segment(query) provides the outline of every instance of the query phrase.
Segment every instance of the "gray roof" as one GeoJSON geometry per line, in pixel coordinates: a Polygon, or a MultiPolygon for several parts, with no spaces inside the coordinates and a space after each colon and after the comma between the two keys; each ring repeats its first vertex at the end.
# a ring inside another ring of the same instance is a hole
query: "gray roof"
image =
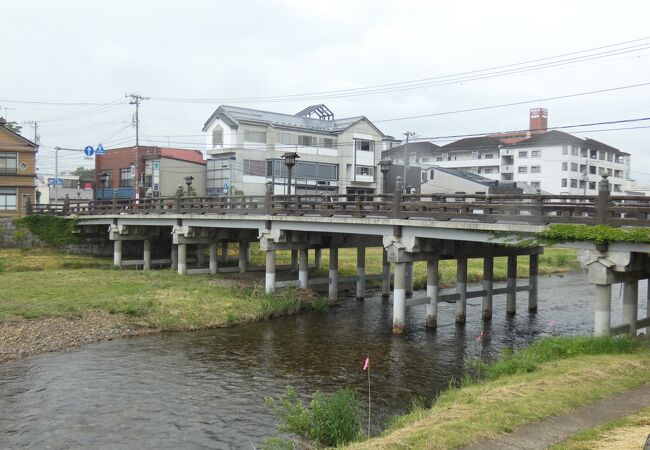
{"type": "MultiPolygon", "coordinates": [[[[372,124],[365,116],[360,116],[331,120],[324,120],[287,114],[226,105],[220,105],[204,124],[203,131],[206,131],[208,126],[216,119],[219,118],[232,127],[237,128],[240,122],[255,123],[280,128],[296,128],[318,132],[322,132],[335,134],[339,134],[354,124],[360,121],[365,120],[372,124]]],[[[377,129],[381,136],[385,136],[381,131],[377,129]]]]}
{"type": "Polygon", "coordinates": [[[432,169],[436,170],[455,176],[486,186],[497,186],[498,182],[497,181],[480,175],[475,173],[457,170],[458,169],[436,167],[432,167],[432,169]]]}
{"type": "MultiPolygon", "coordinates": [[[[414,152],[417,156],[428,155],[433,155],[440,147],[433,143],[425,141],[419,142],[408,143],[408,153],[413,154],[414,152]]],[[[405,143],[382,152],[382,157],[393,156],[393,155],[398,156],[403,155],[405,147],[405,143]]]]}

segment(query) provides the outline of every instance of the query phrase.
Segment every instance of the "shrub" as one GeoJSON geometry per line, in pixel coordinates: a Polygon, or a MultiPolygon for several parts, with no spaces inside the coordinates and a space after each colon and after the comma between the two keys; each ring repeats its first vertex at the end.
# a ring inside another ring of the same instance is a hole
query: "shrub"
{"type": "Polygon", "coordinates": [[[47,215],[31,215],[15,220],[16,227],[26,227],[32,234],[36,236],[42,241],[48,244],[56,246],[70,243],[74,243],[78,241],[77,236],[73,234],[76,224],[76,220],[67,219],[59,217],[47,215]]]}
{"type": "Polygon", "coordinates": [[[545,231],[541,232],[539,236],[543,242],[551,243],[577,241],[590,241],[599,244],[614,242],[650,243],[650,230],[643,228],[615,228],[604,225],[589,226],[583,225],[561,224],[552,224],[545,231]]]}

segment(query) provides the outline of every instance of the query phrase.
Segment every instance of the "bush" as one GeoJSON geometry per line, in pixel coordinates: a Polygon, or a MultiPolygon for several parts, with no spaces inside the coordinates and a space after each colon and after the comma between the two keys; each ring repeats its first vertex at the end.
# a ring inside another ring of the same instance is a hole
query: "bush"
{"type": "Polygon", "coordinates": [[[589,226],[583,225],[561,224],[552,224],[544,231],[539,234],[540,239],[544,242],[550,243],[580,241],[590,241],[599,244],[614,242],[650,243],[650,231],[646,228],[616,228],[604,225],[589,226]]]}
{"type": "Polygon", "coordinates": [[[67,219],[55,216],[45,215],[31,215],[15,220],[16,227],[25,227],[34,235],[44,242],[51,245],[56,246],[78,242],[78,237],[72,233],[76,226],[76,220],[67,219]]]}
{"type": "MultiPolygon", "coordinates": [[[[360,417],[361,407],[355,391],[349,388],[344,388],[328,396],[317,392],[307,408],[299,398],[294,389],[288,388],[286,393],[277,401],[267,398],[265,403],[279,415],[281,423],[278,427],[279,431],[292,433],[312,442],[317,446],[338,446],[351,442],[360,435],[360,417]]],[[[267,447],[277,448],[282,446],[282,441],[275,437],[267,441],[267,447]]]]}

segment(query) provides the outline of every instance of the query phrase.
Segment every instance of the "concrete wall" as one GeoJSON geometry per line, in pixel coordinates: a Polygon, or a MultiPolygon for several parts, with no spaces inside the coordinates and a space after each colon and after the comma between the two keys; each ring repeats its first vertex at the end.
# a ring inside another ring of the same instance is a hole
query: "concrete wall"
{"type": "Polygon", "coordinates": [[[34,236],[25,228],[18,228],[15,226],[13,218],[0,218],[0,248],[29,248],[27,247],[42,245],[42,242],[34,236]]]}
{"type": "Polygon", "coordinates": [[[162,157],[160,160],[160,195],[164,197],[174,196],[179,185],[186,189],[185,176],[194,176],[192,185],[198,196],[206,196],[206,166],[201,164],[197,164],[169,158],[162,157]]]}

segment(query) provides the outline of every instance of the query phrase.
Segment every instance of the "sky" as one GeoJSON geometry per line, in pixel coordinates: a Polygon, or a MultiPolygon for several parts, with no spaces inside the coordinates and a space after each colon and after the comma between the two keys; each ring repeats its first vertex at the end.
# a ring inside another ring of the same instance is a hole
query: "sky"
{"type": "MultiPolygon", "coordinates": [[[[135,144],[135,131],[131,124],[134,108],[124,94],[133,92],[148,98],[140,106],[140,144],[205,149],[204,122],[221,103],[293,114],[312,104],[325,103],[338,118],[365,115],[386,134],[402,138],[407,130],[441,145],[451,140],[445,136],[527,129],[529,108],[544,107],[549,110],[549,126],[554,127],[650,117],[650,85],[545,101],[534,100],[650,83],[650,2],[630,0],[623,2],[601,1],[380,1],[357,0],[317,2],[290,0],[240,1],[188,0],[181,2],[152,1],[1,0],[0,5],[3,49],[0,61],[0,115],[22,124],[25,137],[35,137],[30,122],[37,121],[41,146],[37,163],[39,173],[54,173],[54,146],[70,149],[60,152],[60,170],[94,166],[92,159],[84,159],[81,149],[101,143],[107,148],[135,144]],[[443,113],[511,103],[519,105],[439,115],[443,113]],[[352,90],[371,86],[384,86],[376,92],[352,90]],[[542,59],[525,67],[513,65],[542,59]],[[439,78],[469,72],[474,74],[439,78]]],[[[569,129],[577,136],[597,139],[632,154],[633,177],[646,185],[650,180],[650,120],[569,129]]]]}

